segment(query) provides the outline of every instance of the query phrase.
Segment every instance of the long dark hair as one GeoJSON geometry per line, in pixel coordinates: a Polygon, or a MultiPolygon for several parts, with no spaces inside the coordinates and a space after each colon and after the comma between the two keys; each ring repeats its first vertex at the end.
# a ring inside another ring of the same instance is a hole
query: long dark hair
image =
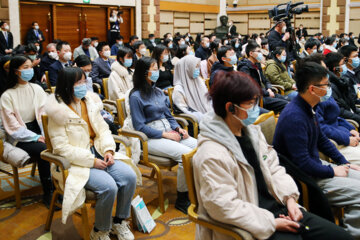
{"type": "Polygon", "coordinates": [[[129,74],[133,71],[129,69],[131,68],[129,68],[124,66],[124,63],[120,61],[120,58],[122,58],[125,63],[125,57],[128,56],[128,57],[133,56],[133,53],[131,49],[126,47],[120,47],[118,51],[117,56],[116,58],[118,63],[127,69],[127,70],[129,74]]]}
{"type": "Polygon", "coordinates": [[[138,60],[135,69],[133,77],[133,81],[134,87],[130,94],[131,95],[134,91],[139,90],[142,98],[148,98],[151,96],[152,92],[159,93],[157,92],[162,92],[156,88],[154,88],[149,84],[148,83],[146,78],[147,78],[149,70],[152,64],[156,63],[156,61],[154,58],[146,57],[142,57],[142,58],[138,60]]]}
{"type": "Polygon", "coordinates": [[[176,57],[178,57],[180,59],[185,56],[187,55],[187,51],[186,53],[188,47],[190,47],[186,44],[180,44],[178,48],[176,53],[176,57]]]}
{"type": "Polygon", "coordinates": [[[280,46],[279,46],[275,48],[272,53],[272,57],[278,67],[281,67],[279,68],[283,71],[287,71],[286,70],[283,66],[283,65],[280,61],[276,56],[277,55],[281,55],[284,50],[285,52],[285,48],[280,46]]]}
{"type": "Polygon", "coordinates": [[[19,77],[16,73],[16,72],[19,68],[21,66],[28,60],[32,61],[31,60],[30,58],[24,55],[20,55],[13,57],[10,62],[9,71],[8,80],[6,83],[6,87],[5,91],[8,89],[10,89],[16,86],[17,82],[18,84],[19,77]]]}
{"type": "MultiPolygon", "coordinates": [[[[152,58],[155,59],[158,65],[159,68],[160,66],[160,62],[162,53],[167,49],[168,49],[165,45],[161,44],[160,44],[156,46],[155,47],[152,54],[152,58]]],[[[164,68],[166,64],[165,62],[164,62],[163,63],[164,68]]]]}
{"type": "Polygon", "coordinates": [[[74,90],[73,88],[75,83],[82,79],[82,76],[86,77],[84,71],[80,68],[63,68],[63,69],[59,71],[55,93],[56,98],[60,103],[60,99],[67,105],[72,104],[70,103],[74,101],[74,90]]]}

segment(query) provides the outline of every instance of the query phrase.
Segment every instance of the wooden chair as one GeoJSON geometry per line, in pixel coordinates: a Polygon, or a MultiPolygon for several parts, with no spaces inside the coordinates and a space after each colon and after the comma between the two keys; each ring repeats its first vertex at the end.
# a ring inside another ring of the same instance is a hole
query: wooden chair
{"type": "Polygon", "coordinates": [[[103,84],[104,96],[106,100],[109,100],[108,83],[107,85],[108,81],[108,78],[103,78],[102,80],[103,84]]]}
{"type": "MultiPolygon", "coordinates": [[[[121,136],[136,138],[140,140],[142,147],[142,153],[140,157],[140,161],[139,163],[152,169],[151,175],[142,175],[157,182],[158,186],[159,198],[159,204],[161,213],[165,213],[164,195],[163,191],[162,176],[161,169],[166,169],[170,171],[173,167],[177,165],[177,162],[173,161],[172,159],[149,154],[148,149],[148,138],[143,132],[121,128],[119,131],[119,135],[123,135],[121,136]]],[[[125,99],[117,99],[117,109],[119,117],[119,123],[122,127],[124,125],[124,121],[127,116],[125,105],[125,99]]],[[[174,117],[182,127],[187,130],[187,125],[188,125],[187,121],[181,118],[174,117]]]]}
{"type": "MultiPolygon", "coordinates": [[[[42,159],[54,164],[60,173],[61,177],[60,179],[52,178],[55,187],[49,211],[47,217],[45,226],[45,230],[49,231],[51,226],[53,217],[55,210],[55,206],[60,208],[63,206],[57,202],[59,195],[64,195],[64,191],[61,189],[60,185],[65,186],[66,179],[68,175],[68,170],[70,167],[70,163],[64,158],[60,156],[56,155],[52,153],[53,149],[49,136],[48,131],[48,117],[45,115],[42,116],[42,121],[47,149],[41,153],[42,159]]],[[[90,190],[86,190],[86,198],[85,202],[81,208],[80,213],[76,211],[75,214],[81,216],[82,222],[83,239],[88,240],[90,233],[90,229],[87,208],[86,204],[90,204],[92,205],[96,204],[96,194],[90,190]]],[[[113,135],[115,142],[119,143],[123,143],[127,148],[126,152],[130,154],[129,147],[129,142],[125,139],[118,137],[120,136],[113,135]]]]}
{"type": "Polygon", "coordinates": [[[171,112],[174,117],[179,117],[183,118],[188,121],[192,123],[193,127],[193,132],[194,138],[197,138],[198,134],[199,123],[198,122],[197,118],[189,114],[182,113],[178,114],[175,114],[174,112],[174,108],[173,103],[172,96],[174,89],[174,87],[171,87],[166,90],[168,90],[168,94],[170,102],[170,106],[171,112]]]}
{"type": "MultiPolygon", "coordinates": [[[[0,161],[7,164],[11,165],[12,169],[12,173],[2,169],[0,169],[0,172],[2,172],[8,175],[13,177],[14,185],[14,191],[16,207],[18,209],[22,208],[21,207],[21,195],[18,170],[19,167],[9,163],[5,161],[3,157],[4,147],[4,143],[2,139],[0,139],[0,161]]],[[[35,176],[36,166],[36,162],[33,162],[31,158],[30,158],[27,164],[25,165],[32,164],[31,176],[33,177],[35,176]]]]}
{"type": "Polygon", "coordinates": [[[205,79],[205,83],[208,89],[209,92],[210,90],[210,85],[209,84],[210,78],[206,78],[208,79],[205,79]]]}
{"type": "Polygon", "coordinates": [[[290,63],[293,65],[294,73],[296,72],[296,65],[297,61],[295,60],[294,60],[290,63]]]}
{"type": "Polygon", "coordinates": [[[48,71],[45,71],[46,84],[49,91],[51,91],[48,93],[54,93],[55,91],[56,86],[55,88],[55,86],[51,86],[50,79],[49,80],[49,75],[48,71]]]}
{"type": "Polygon", "coordinates": [[[189,197],[191,204],[188,209],[188,215],[189,219],[199,225],[203,226],[212,230],[226,235],[238,240],[249,240],[254,238],[251,235],[251,234],[237,227],[219,222],[212,219],[208,216],[204,215],[200,215],[197,213],[198,207],[198,203],[195,186],[194,179],[192,159],[197,150],[195,149],[189,153],[183,155],[182,158],[185,176],[188,187],[188,191],[189,197]]]}

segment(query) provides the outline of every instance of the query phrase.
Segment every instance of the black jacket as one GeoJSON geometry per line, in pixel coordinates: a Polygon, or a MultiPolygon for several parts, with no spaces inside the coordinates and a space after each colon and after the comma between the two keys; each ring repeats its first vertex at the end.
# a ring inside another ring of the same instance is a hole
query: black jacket
{"type": "MultiPolygon", "coordinates": [[[[38,41],[39,41],[39,39],[36,35],[33,28],[30,28],[32,29],[28,30],[26,37],[26,44],[32,43],[38,41]]],[[[41,42],[42,42],[46,39],[45,38],[42,31],[40,30],[38,30],[39,36],[41,36],[42,40],[41,42]]]]}
{"type": "Polygon", "coordinates": [[[5,49],[13,49],[13,37],[11,32],[7,32],[8,34],[8,41],[7,43],[4,35],[2,31],[0,31],[0,55],[6,55],[5,53],[5,49]]]}
{"type": "Polygon", "coordinates": [[[238,63],[238,67],[237,70],[246,73],[252,77],[259,85],[262,89],[263,93],[263,96],[268,97],[269,95],[267,89],[271,89],[272,86],[270,82],[265,76],[263,73],[260,63],[253,64],[251,61],[246,58],[244,58],[238,63]]]}
{"type": "Polygon", "coordinates": [[[281,34],[274,30],[272,30],[269,35],[268,37],[269,51],[271,52],[276,49],[275,48],[279,46],[286,47],[286,42],[283,41],[281,35],[281,34]]]}
{"type": "Polygon", "coordinates": [[[304,27],[302,30],[302,32],[300,29],[296,31],[296,36],[299,38],[303,37],[301,36],[307,37],[308,35],[307,31],[304,27]]]}
{"type": "Polygon", "coordinates": [[[210,75],[209,85],[212,86],[214,79],[215,75],[218,71],[222,71],[229,72],[234,71],[234,68],[232,67],[227,67],[223,65],[223,64],[218,61],[217,61],[212,65],[211,72],[211,77],[210,75]]]}
{"type": "Polygon", "coordinates": [[[205,60],[209,58],[210,54],[210,52],[209,48],[205,49],[200,45],[197,49],[195,53],[195,56],[199,58],[201,58],[201,60],[205,60]]]}
{"type": "Polygon", "coordinates": [[[55,59],[51,59],[48,55],[46,55],[42,57],[40,64],[41,75],[42,75],[46,72],[44,71],[49,71],[50,65],[54,63],[56,61],[55,59]]]}
{"type": "Polygon", "coordinates": [[[356,97],[354,89],[354,83],[352,79],[347,77],[346,75],[340,78],[339,78],[333,73],[329,71],[331,85],[332,89],[332,96],[337,103],[340,109],[340,117],[347,119],[352,119],[356,121],[360,124],[360,110],[356,106],[356,100],[355,102],[356,97]]]}

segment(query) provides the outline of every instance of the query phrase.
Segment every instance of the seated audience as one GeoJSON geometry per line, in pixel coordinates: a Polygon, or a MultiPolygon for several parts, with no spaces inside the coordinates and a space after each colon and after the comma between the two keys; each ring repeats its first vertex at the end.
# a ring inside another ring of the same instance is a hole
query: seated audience
{"type": "Polygon", "coordinates": [[[284,87],[285,91],[285,95],[289,97],[291,99],[290,100],[297,96],[297,90],[295,82],[289,75],[285,64],[287,56],[286,57],[286,52],[284,47],[276,47],[272,54],[273,55],[273,59],[266,61],[265,77],[270,80],[271,83],[274,84],[279,85],[284,87]]]}
{"type": "Polygon", "coordinates": [[[46,53],[48,54],[44,54],[40,62],[40,70],[42,78],[42,80],[40,81],[44,82],[45,80],[45,71],[49,71],[50,65],[54,63],[55,61],[59,59],[56,49],[56,44],[52,43],[49,43],[46,48],[47,52],[46,53]]]}
{"type": "Polygon", "coordinates": [[[116,35],[115,39],[115,43],[112,45],[111,50],[111,56],[116,56],[119,49],[119,48],[124,47],[124,43],[123,40],[124,40],[123,36],[119,35],[116,35]]]}
{"type": "Polygon", "coordinates": [[[233,38],[230,43],[230,44],[233,48],[236,54],[238,60],[239,59],[242,57],[241,50],[242,48],[239,38],[233,38]]]}
{"type": "Polygon", "coordinates": [[[133,64],[133,54],[131,49],[125,47],[121,47],[117,54],[117,61],[112,64],[111,69],[111,73],[109,77],[108,84],[108,92],[110,100],[115,100],[120,99],[125,97],[125,94],[128,90],[133,88],[133,84],[132,77],[133,73],[130,68],[133,64]]]}
{"type": "MultiPolygon", "coordinates": [[[[189,137],[188,132],[180,127],[176,121],[172,116],[168,107],[169,106],[168,99],[161,90],[153,86],[159,78],[159,72],[156,60],[148,57],[144,57],[139,60],[136,66],[133,79],[134,87],[130,94],[129,100],[133,126],[138,131],[145,133],[149,139],[148,142],[148,150],[150,154],[170,158],[179,163],[177,173],[177,199],[175,205],[176,208],[186,214],[190,203],[188,196],[188,190],[183,170],[182,159],[182,155],[189,152],[196,147],[197,142],[196,139],[189,137]]],[[[158,45],[153,52],[155,52],[158,45]]]]}
{"type": "Polygon", "coordinates": [[[306,42],[304,46],[304,50],[302,52],[299,57],[301,58],[305,58],[305,57],[309,56],[314,53],[317,53],[318,45],[318,40],[317,40],[313,38],[309,38],[306,42]]]}
{"type": "Polygon", "coordinates": [[[90,38],[91,40],[91,44],[90,45],[95,48],[95,51],[99,43],[98,41],[98,37],[92,37],[90,38]]]}
{"type": "Polygon", "coordinates": [[[263,107],[268,110],[271,110],[275,112],[281,112],[284,107],[288,104],[288,99],[278,94],[276,94],[271,90],[272,86],[268,79],[264,75],[260,64],[264,57],[263,57],[261,52],[260,47],[257,43],[253,41],[249,41],[246,47],[246,52],[247,58],[243,58],[238,65],[238,70],[250,75],[254,80],[256,80],[259,85],[262,89],[263,95],[263,107]]]}
{"type": "Polygon", "coordinates": [[[85,73],[79,68],[68,68],[60,71],[55,93],[50,96],[46,106],[46,112],[49,118],[48,127],[49,137],[53,147],[53,153],[63,157],[71,163],[71,170],[65,184],[62,217],[64,224],[68,216],[85,202],[85,193],[84,188],[93,191],[97,196],[95,207],[95,223],[90,235],[90,239],[109,239],[110,231],[120,239],[132,240],[134,238],[125,219],[130,216],[131,201],[135,192],[136,182],[136,175],[133,169],[124,162],[114,159],[115,143],[108,126],[101,116],[96,102],[100,100],[96,95],[87,93],[85,73]],[[112,219],[112,211],[115,200],[117,200],[115,217],[112,219]],[[70,119],[78,119],[73,121],[70,119]]]}
{"type": "Polygon", "coordinates": [[[78,56],[82,55],[86,55],[87,56],[93,61],[98,57],[98,53],[95,48],[91,46],[91,39],[89,38],[84,38],[82,41],[82,45],[78,46],[80,47],[75,48],[73,55],[74,61],[78,56]]]}
{"type": "Polygon", "coordinates": [[[218,39],[215,39],[214,41],[210,43],[210,47],[211,55],[207,60],[207,67],[208,75],[212,76],[211,75],[212,66],[213,66],[215,62],[219,61],[217,57],[217,54],[218,50],[222,45],[218,39]]]}
{"type": "Polygon", "coordinates": [[[179,45],[176,51],[176,53],[175,57],[171,60],[171,63],[174,67],[179,61],[179,60],[183,58],[184,56],[194,54],[191,49],[187,44],[182,44],[180,45],[179,45]]]}
{"type": "Polygon", "coordinates": [[[145,56],[146,52],[146,47],[143,41],[138,41],[133,44],[134,53],[133,58],[133,68],[135,68],[137,61],[141,58],[145,56]]]}
{"type": "MultiPolygon", "coordinates": [[[[239,72],[222,72],[217,75],[210,93],[213,103],[213,111],[206,114],[201,122],[198,149],[193,159],[195,187],[199,204],[197,211],[199,215],[204,214],[219,222],[237,227],[248,232],[256,239],[284,240],[301,239],[353,239],[344,230],[332,223],[308,212],[297,204],[299,193],[296,184],[279,163],[276,151],[268,144],[259,126],[252,125],[259,114],[258,100],[261,95],[261,90],[256,82],[246,74],[239,72]],[[300,225],[308,226],[308,230],[300,231],[300,225]]],[[[196,239],[233,239],[221,233],[211,230],[203,226],[197,225],[196,234],[196,239]]]]}
{"type": "Polygon", "coordinates": [[[208,37],[204,37],[201,39],[201,43],[200,46],[196,49],[195,56],[201,59],[202,60],[206,60],[211,54],[209,47],[210,47],[210,42],[208,37]]]}
{"type": "Polygon", "coordinates": [[[134,35],[132,35],[131,37],[130,35],[129,43],[125,43],[125,46],[129,48],[134,52],[135,52],[135,48],[134,50],[133,46],[135,43],[136,42],[139,40],[138,36],[134,35]]]}
{"type": "Polygon", "coordinates": [[[99,52],[99,57],[94,60],[93,64],[93,68],[91,74],[90,72],[90,77],[91,77],[94,83],[100,84],[103,88],[103,84],[102,79],[104,78],[108,78],[111,72],[111,67],[112,63],[116,60],[111,59],[110,56],[111,54],[109,45],[105,42],[100,42],[97,48],[98,54],[99,52]]]}
{"type": "Polygon", "coordinates": [[[204,81],[200,76],[200,59],[193,56],[184,56],[178,63],[175,68],[174,75],[174,89],[172,97],[173,102],[176,107],[183,113],[194,115],[198,120],[199,123],[205,113],[211,110],[211,105],[209,100],[207,96],[208,91],[204,81]]]}
{"type": "Polygon", "coordinates": [[[86,83],[87,91],[92,92],[94,92],[93,87],[93,82],[91,76],[90,78],[90,74],[92,71],[92,66],[90,58],[86,55],[81,55],[77,57],[74,62],[76,66],[77,67],[81,68],[84,71],[86,79],[86,83]]]}
{"type": "Polygon", "coordinates": [[[217,72],[219,71],[223,71],[230,72],[235,70],[234,66],[237,62],[237,58],[235,53],[232,47],[228,46],[222,46],[218,49],[217,53],[217,57],[218,61],[214,62],[214,63],[211,69],[211,74],[209,82],[210,86],[212,86],[214,82],[214,78],[217,72]]]}
{"type": "Polygon", "coordinates": [[[152,53],[157,44],[156,42],[155,35],[153,34],[149,34],[148,37],[148,41],[145,42],[146,48],[149,49],[150,53],[152,53]]]}
{"type": "Polygon", "coordinates": [[[336,53],[337,51],[336,46],[337,48],[337,44],[336,39],[335,37],[327,37],[325,41],[325,50],[323,51],[323,55],[325,55],[325,57],[328,53],[332,52],[336,53]]]}
{"type": "Polygon", "coordinates": [[[59,71],[66,67],[71,67],[72,63],[71,60],[70,62],[72,56],[71,49],[69,43],[64,41],[59,41],[61,42],[57,43],[56,48],[59,59],[54,62],[54,63],[50,65],[49,70],[49,77],[51,86],[56,86],[57,81],[58,71],[59,71]]]}
{"type": "Polygon", "coordinates": [[[47,101],[47,95],[41,87],[36,84],[28,83],[34,77],[34,72],[31,61],[28,57],[22,56],[16,56],[11,59],[6,91],[1,96],[1,120],[7,134],[7,140],[11,143],[27,152],[32,158],[37,163],[43,192],[43,202],[48,209],[51,202],[53,187],[50,172],[50,163],[40,158],[40,153],[46,149],[45,139],[42,128],[41,116],[44,112],[44,107],[47,101]]]}
{"type": "Polygon", "coordinates": [[[173,86],[173,75],[171,71],[172,67],[170,62],[169,64],[169,50],[164,45],[160,44],[154,48],[152,55],[152,56],[157,62],[157,66],[159,70],[159,77],[155,84],[156,86],[157,87],[163,90],[165,90],[170,87],[173,86]]]}
{"type": "Polygon", "coordinates": [[[282,112],[278,121],[274,137],[274,146],[277,151],[284,155],[300,168],[304,172],[314,179],[327,197],[331,206],[341,207],[345,207],[344,224],[345,228],[355,239],[359,239],[360,235],[359,221],[357,216],[360,216],[360,211],[358,206],[360,202],[360,189],[357,187],[360,183],[360,167],[349,163],[324,134],[319,126],[319,122],[314,109],[322,99],[329,95],[330,85],[328,78],[328,71],[322,66],[313,62],[305,62],[297,66],[295,78],[299,94],[296,98],[292,100],[282,112]],[[319,158],[319,150],[333,160],[334,164],[324,161],[319,158]]]}

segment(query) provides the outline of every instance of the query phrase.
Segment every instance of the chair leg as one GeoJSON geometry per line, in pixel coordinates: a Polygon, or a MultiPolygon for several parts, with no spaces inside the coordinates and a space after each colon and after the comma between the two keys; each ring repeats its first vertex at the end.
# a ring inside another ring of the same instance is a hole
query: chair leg
{"type": "Polygon", "coordinates": [[[153,165],[153,170],[156,172],[158,185],[159,199],[160,212],[163,213],[165,212],[164,195],[163,190],[162,177],[161,170],[155,165],[154,167],[153,165]]]}
{"type": "Polygon", "coordinates": [[[81,209],[82,226],[83,232],[83,239],[85,240],[89,240],[90,238],[90,234],[89,227],[90,229],[88,218],[87,207],[85,203],[81,209]]]}
{"type": "Polygon", "coordinates": [[[13,166],[12,165],[13,173],[14,184],[15,192],[16,208],[19,209],[21,208],[21,196],[19,182],[18,168],[13,166]]]}
{"type": "Polygon", "coordinates": [[[31,175],[33,178],[35,176],[36,166],[37,165],[35,161],[32,166],[31,175]]]}
{"type": "Polygon", "coordinates": [[[50,206],[50,207],[47,218],[45,226],[45,231],[49,231],[51,227],[53,217],[55,209],[55,203],[58,197],[59,193],[57,190],[53,193],[53,195],[52,200],[50,206]]]}

